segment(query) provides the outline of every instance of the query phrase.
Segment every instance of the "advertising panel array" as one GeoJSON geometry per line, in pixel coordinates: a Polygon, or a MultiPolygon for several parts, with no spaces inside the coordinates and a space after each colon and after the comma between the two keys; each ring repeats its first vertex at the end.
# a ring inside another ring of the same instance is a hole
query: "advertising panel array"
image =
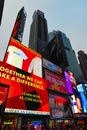
{"type": "Polygon", "coordinates": [[[63,97],[54,95],[52,94],[50,94],[49,97],[50,106],[51,110],[51,114],[52,118],[62,118],[71,117],[71,111],[69,106],[68,103],[67,99],[63,97]]]}
{"type": "Polygon", "coordinates": [[[45,78],[47,81],[48,89],[53,90],[57,92],[64,93],[62,94],[67,94],[67,90],[66,83],[64,78],[59,76],[60,75],[57,75],[47,70],[45,70],[45,78]]]}
{"type": "Polygon", "coordinates": [[[1,83],[5,83],[10,86],[9,89],[5,111],[5,112],[10,113],[17,113],[30,114],[34,114],[49,115],[50,113],[49,103],[47,87],[46,83],[44,79],[34,75],[26,72],[22,70],[5,63],[1,62],[0,63],[0,81],[1,83]]]}
{"type": "Polygon", "coordinates": [[[10,41],[6,54],[4,59],[4,63],[7,63],[23,70],[27,72],[32,73],[35,75],[38,75],[36,76],[42,77],[42,59],[41,61],[42,56],[36,52],[29,48],[28,48],[16,40],[12,38],[10,41]]]}

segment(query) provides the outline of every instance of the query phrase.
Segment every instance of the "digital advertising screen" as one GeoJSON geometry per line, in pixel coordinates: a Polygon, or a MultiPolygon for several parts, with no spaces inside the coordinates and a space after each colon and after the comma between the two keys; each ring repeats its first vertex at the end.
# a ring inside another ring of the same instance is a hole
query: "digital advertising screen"
{"type": "Polygon", "coordinates": [[[50,70],[51,71],[52,71],[62,76],[63,76],[63,71],[61,67],[60,69],[60,67],[56,65],[44,58],[43,59],[43,67],[50,70]]]}
{"type": "Polygon", "coordinates": [[[86,87],[82,84],[81,84],[77,85],[78,96],[79,95],[82,106],[84,114],[85,113],[87,113],[87,94],[85,90],[84,92],[85,88],[83,87],[86,87]]]}
{"type": "Polygon", "coordinates": [[[65,94],[67,94],[67,90],[66,83],[64,78],[59,76],[60,75],[57,75],[47,70],[45,70],[45,78],[47,81],[47,83],[48,89],[52,90],[65,94]]]}
{"type": "Polygon", "coordinates": [[[77,86],[77,85],[75,77],[73,73],[69,71],[68,70],[70,80],[74,88],[75,87],[77,86]]]}
{"type": "Polygon", "coordinates": [[[37,130],[42,130],[41,125],[42,127],[42,121],[32,121],[33,126],[34,124],[34,129],[37,130]]]}
{"type": "Polygon", "coordinates": [[[70,101],[72,109],[72,113],[74,114],[79,112],[78,108],[77,104],[78,106],[78,102],[76,102],[76,100],[75,95],[71,95],[70,97],[70,101]]]}
{"type": "Polygon", "coordinates": [[[52,95],[54,94],[49,94],[49,99],[51,111],[51,117],[54,118],[64,118],[71,117],[72,116],[70,108],[68,104],[68,102],[66,98],[60,96],[52,95]]]}
{"type": "Polygon", "coordinates": [[[66,81],[67,90],[69,94],[73,94],[73,90],[72,85],[70,80],[69,73],[68,72],[64,72],[65,77],[66,81]]]}
{"type": "Polygon", "coordinates": [[[9,85],[9,90],[6,105],[5,112],[8,113],[14,113],[31,114],[48,115],[50,114],[50,112],[49,101],[47,87],[45,79],[41,78],[37,76],[26,72],[10,65],[2,62],[0,62],[0,82],[3,83],[7,83],[5,84],[9,85]]]}
{"type": "Polygon", "coordinates": [[[40,76],[38,77],[42,77],[42,56],[40,54],[33,50],[23,45],[23,44],[16,40],[12,38],[11,38],[8,48],[6,52],[5,58],[4,59],[4,63],[7,63],[14,66],[27,72],[32,73],[35,75],[40,76]]]}
{"type": "Polygon", "coordinates": [[[75,98],[77,106],[78,113],[83,113],[83,110],[81,102],[79,95],[78,95],[76,96],[75,97],[75,98]]]}

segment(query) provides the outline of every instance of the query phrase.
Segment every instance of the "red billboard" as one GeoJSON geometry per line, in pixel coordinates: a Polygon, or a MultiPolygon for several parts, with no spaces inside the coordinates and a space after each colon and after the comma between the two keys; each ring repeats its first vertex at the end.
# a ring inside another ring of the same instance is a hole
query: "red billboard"
{"type": "Polygon", "coordinates": [[[57,75],[49,71],[45,70],[45,78],[47,81],[48,89],[52,90],[65,94],[67,94],[67,90],[66,83],[64,78],[59,76],[60,75],[57,75]]]}
{"type": "Polygon", "coordinates": [[[4,63],[7,63],[23,70],[27,72],[32,73],[35,75],[42,77],[42,56],[40,54],[33,50],[25,46],[18,41],[12,38],[11,39],[9,45],[7,49],[6,54],[4,59],[4,63]]]}
{"type": "Polygon", "coordinates": [[[5,63],[1,62],[0,63],[0,81],[1,83],[5,83],[10,86],[9,89],[5,111],[5,112],[9,113],[17,113],[30,114],[34,114],[49,115],[50,113],[49,103],[47,87],[46,82],[44,79],[34,75],[26,72],[22,70],[5,63]]]}
{"type": "Polygon", "coordinates": [[[50,94],[49,97],[50,106],[51,110],[51,117],[54,118],[60,118],[71,117],[72,115],[70,108],[68,104],[68,100],[65,98],[64,97],[52,94],[50,94]]]}

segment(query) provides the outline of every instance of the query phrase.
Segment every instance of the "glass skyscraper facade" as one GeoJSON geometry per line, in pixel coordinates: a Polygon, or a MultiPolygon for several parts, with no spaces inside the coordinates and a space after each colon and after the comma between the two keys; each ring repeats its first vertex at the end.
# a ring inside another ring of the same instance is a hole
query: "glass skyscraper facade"
{"type": "Polygon", "coordinates": [[[80,67],[77,60],[74,50],[72,48],[69,38],[67,38],[67,37],[63,32],[59,31],[52,31],[54,32],[50,32],[49,35],[49,41],[51,41],[55,35],[59,35],[60,32],[61,34],[64,48],[68,63],[68,66],[65,68],[70,71],[74,74],[74,75],[76,79],[78,85],[80,82],[84,82],[84,77],[80,67]]]}
{"type": "Polygon", "coordinates": [[[87,80],[87,54],[83,51],[80,50],[78,53],[78,57],[82,71],[84,75],[86,82],[87,80]]]}
{"type": "Polygon", "coordinates": [[[35,11],[33,15],[33,19],[30,30],[29,45],[29,47],[35,50],[41,54],[42,53],[42,49],[48,44],[48,33],[47,20],[45,18],[44,13],[39,10],[38,10],[36,11],[35,11]]]}

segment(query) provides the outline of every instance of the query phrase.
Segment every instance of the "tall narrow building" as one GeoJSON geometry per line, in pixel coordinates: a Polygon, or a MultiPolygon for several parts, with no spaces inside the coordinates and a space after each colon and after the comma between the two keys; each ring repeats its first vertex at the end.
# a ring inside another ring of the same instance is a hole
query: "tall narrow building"
{"type": "Polygon", "coordinates": [[[11,37],[12,37],[20,42],[22,42],[23,35],[25,23],[26,22],[26,18],[27,14],[23,6],[18,13],[17,16],[14,26],[12,32],[11,37]]]}
{"type": "Polygon", "coordinates": [[[87,80],[87,55],[84,51],[80,50],[78,53],[78,57],[82,71],[84,75],[86,82],[87,80]]]}
{"type": "Polygon", "coordinates": [[[5,0],[0,0],[0,26],[1,24],[2,17],[4,5],[5,0]]]}
{"type": "MultiPolygon", "coordinates": [[[[74,50],[72,48],[69,38],[67,38],[67,37],[63,32],[59,31],[52,31],[54,32],[50,32],[49,35],[49,41],[51,42],[54,37],[57,36],[58,37],[58,41],[57,39],[56,43],[58,47],[61,43],[62,45],[62,49],[63,47],[62,52],[64,49],[64,53],[62,54],[65,54],[67,61],[66,59],[67,63],[65,67],[67,69],[73,73],[76,79],[77,83],[78,84],[84,82],[84,77],[80,67],[77,60],[74,50]]],[[[54,53],[55,51],[54,49],[54,51],[52,50],[54,53]]],[[[61,55],[60,57],[62,58],[61,55]]],[[[53,47],[51,48],[53,49],[53,47]]]]}
{"type": "Polygon", "coordinates": [[[6,59],[6,56],[8,48],[10,44],[10,42],[12,38],[20,42],[21,44],[22,41],[24,29],[25,24],[26,20],[27,13],[26,12],[23,6],[19,11],[17,15],[17,17],[15,23],[13,27],[12,33],[10,38],[9,41],[6,51],[3,61],[7,60],[6,59]]]}
{"type": "Polygon", "coordinates": [[[39,10],[35,11],[33,15],[33,19],[30,30],[29,45],[29,47],[35,50],[41,54],[43,49],[48,43],[48,33],[47,20],[45,18],[44,13],[39,10]]]}

